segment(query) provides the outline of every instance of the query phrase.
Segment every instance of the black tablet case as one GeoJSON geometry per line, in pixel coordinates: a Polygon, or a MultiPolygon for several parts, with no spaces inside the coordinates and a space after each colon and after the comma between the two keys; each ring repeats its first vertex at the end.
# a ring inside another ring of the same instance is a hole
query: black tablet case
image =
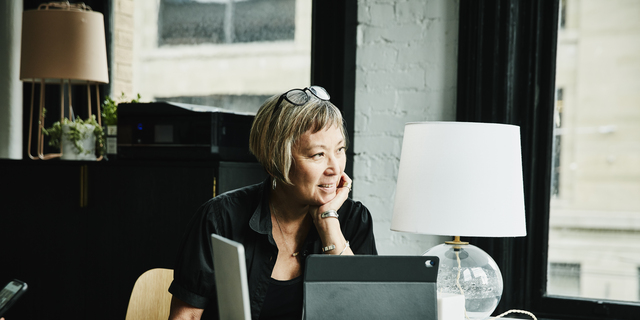
{"type": "Polygon", "coordinates": [[[437,301],[436,284],[439,261],[435,256],[349,256],[311,255],[306,259],[304,290],[304,320],[327,319],[370,320],[374,319],[437,320],[437,301]]]}

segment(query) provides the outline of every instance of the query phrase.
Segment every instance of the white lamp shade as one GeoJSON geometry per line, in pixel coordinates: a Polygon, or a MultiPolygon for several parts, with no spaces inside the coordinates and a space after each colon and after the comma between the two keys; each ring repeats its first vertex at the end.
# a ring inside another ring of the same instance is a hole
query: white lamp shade
{"type": "Polygon", "coordinates": [[[104,21],[103,15],[97,12],[74,10],[27,10],[23,14],[21,60],[20,79],[26,81],[37,79],[64,79],[108,83],[108,73],[104,21]]]}
{"type": "Polygon", "coordinates": [[[414,233],[453,236],[510,237],[526,235],[520,135],[519,126],[498,124],[453,122],[418,122],[406,123],[391,226],[391,230],[414,233]]]}

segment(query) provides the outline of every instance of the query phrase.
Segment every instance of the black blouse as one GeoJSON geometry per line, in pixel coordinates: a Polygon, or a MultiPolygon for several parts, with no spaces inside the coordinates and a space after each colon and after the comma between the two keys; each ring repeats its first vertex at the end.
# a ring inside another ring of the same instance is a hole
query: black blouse
{"type": "Polygon", "coordinates": [[[293,279],[284,281],[276,280],[272,278],[269,282],[269,286],[260,315],[260,320],[298,320],[302,319],[303,287],[303,277],[300,276],[293,279]]]}
{"type": "MultiPolygon", "coordinates": [[[[270,185],[268,179],[261,183],[222,194],[206,202],[200,207],[190,223],[178,253],[178,257],[174,270],[174,279],[169,289],[174,296],[195,307],[206,309],[203,318],[218,319],[218,313],[210,235],[215,233],[243,244],[245,249],[252,319],[258,319],[268,291],[272,272],[278,254],[278,250],[272,235],[271,217],[268,204],[270,185]]],[[[347,199],[338,211],[341,229],[345,238],[349,241],[351,249],[355,254],[377,254],[373,232],[372,218],[367,208],[359,202],[347,199]]],[[[322,254],[322,244],[315,227],[311,227],[300,252],[303,271],[306,257],[310,254],[322,254]]]]}

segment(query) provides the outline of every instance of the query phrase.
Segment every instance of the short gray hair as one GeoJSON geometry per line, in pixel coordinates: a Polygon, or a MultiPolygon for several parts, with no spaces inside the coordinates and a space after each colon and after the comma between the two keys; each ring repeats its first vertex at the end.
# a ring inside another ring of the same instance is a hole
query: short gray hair
{"type": "Polygon", "coordinates": [[[329,101],[321,100],[309,93],[310,99],[305,104],[300,106],[292,104],[285,99],[282,100],[279,106],[275,106],[282,95],[274,95],[265,101],[257,113],[252,125],[249,144],[250,150],[271,176],[280,180],[287,184],[292,185],[289,175],[293,160],[292,150],[299,138],[309,130],[314,133],[334,125],[340,127],[345,143],[345,147],[348,147],[348,139],[343,118],[339,109],[329,101]]]}

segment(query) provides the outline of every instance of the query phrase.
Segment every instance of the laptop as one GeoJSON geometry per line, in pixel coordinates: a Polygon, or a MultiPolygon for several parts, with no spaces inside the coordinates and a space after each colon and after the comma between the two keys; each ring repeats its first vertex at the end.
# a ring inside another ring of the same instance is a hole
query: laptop
{"type": "MultiPolygon", "coordinates": [[[[437,320],[437,307],[436,284],[439,261],[436,256],[377,256],[363,255],[353,256],[309,255],[305,263],[303,320],[329,319],[368,320],[374,319],[437,320]]],[[[251,319],[250,305],[244,247],[239,243],[212,233],[211,238],[220,319],[251,319]]]]}
{"type": "Polygon", "coordinates": [[[242,244],[215,234],[211,236],[217,294],[219,313],[220,319],[238,319],[251,320],[251,313],[244,248],[242,244]]]}
{"type": "Polygon", "coordinates": [[[346,256],[310,255],[306,261],[304,280],[304,311],[303,320],[330,319],[369,320],[374,319],[437,320],[437,291],[436,284],[439,259],[434,256],[346,256]]]}

